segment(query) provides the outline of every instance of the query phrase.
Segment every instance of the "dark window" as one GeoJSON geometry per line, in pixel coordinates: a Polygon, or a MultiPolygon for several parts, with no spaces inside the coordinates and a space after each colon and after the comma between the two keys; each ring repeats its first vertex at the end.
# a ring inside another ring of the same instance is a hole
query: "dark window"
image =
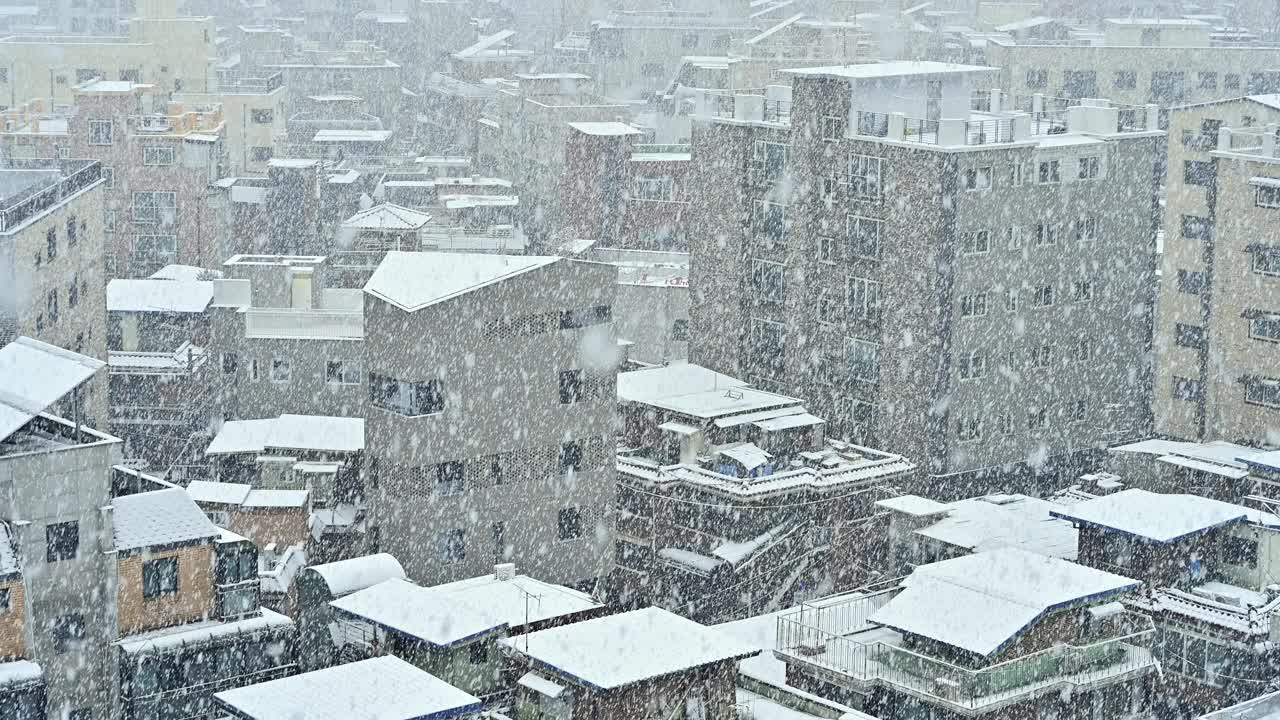
{"type": "Polygon", "coordinates": [[[560,404],[574,404],[584,399],[583,374],[581,370],[569,370],[559,372],[559,396],[560,404]]]}
{"type": "Polygon", "coordinates": [[[7,588],[0,589],[0,615],[8,613],[12,608],[11,590],[7,588]]]}
{"type": "Polygon", "coordinates": [[[1275,408],[1280,408],[1280,380],[1274,378],[1252,377],[1245,381],[1245,403],[1275,408]]]}
{"type": "Polygon", "coordinates": [[[1197,326],[1180,323],[1175,324],[1175,344],[1181,347],[1196,348],[1202,348],[1205,344],[1206,338],[1204,328],[1197,326]]]}
{"type": "Polygon", "coordinates": [[[505,561],[506,557],[505,530],[505,522],[496,522],[491,525],[491,533],[494,549],[494,560],[496,564],[505,561]]]}
{"type": "Polygon", "coordinates": [[[505,483],[505,469],[500,455],[494,455],[489,457],[488,474],[489,481],[491,485],[501,485],[505,483]]]}
{"type": "Polygon", "coordinates": [[[93,720],[93,711],[89,708],[81,708],[72,710],[68,713],[67,720],[93,720]]]}
{"type": "Polygon", "coordinates": [[[785,266],[781,264],[759,260],[753,260],[751,267],[751,274],[750,279],[755,298],[762,304],[769,305],[780,305],[784,302],[785,292],[785,266]]]}
{"type": "Polygon", "coordinates": [[[1091,70],[1065,70],[1063,78],[1063,94],[1069,98],[1089,98],[1098,96],[1097,73],[1091,70]]]}
{"type": "Polygon", "coordinates": [[[574,329],[612,322],[611,306],[601,305],[582,309],[563,311],[561,315],[561,329],[574,329]]]}
{"type": "Polygon", "coordinates": [[[58,293],[57,289],[50,289],[47,294],[47,313],[50,324],[57,322],[59,318],[59,312],[58,293]]]}
{"type": "Polygon", "coordinates": [[[51,228],[46,231],[47,253],[47,260],[51,261],[56,258],[58,252],[57,241],[57,232],[56,228],[51,228]]]}
{"type": "Polygon", "coordinates": [[[369,400],[374,406],[408,416],[416,416],[442,413],[446,404],[441,381],[436,380],[421,382],[412,382],[400,380],[376,373],[369,373],[369,400]]]}
{"type": "Polygon", "coordinates": [[[273,109],[254,109],[251,113],[252,122],[258,124],[269,124],[273,122],[273,109]]]}
{"type": "Polygon", "coordinates": [[[1136,89],[1136,71],[1116,71],[1114,78],[1113,87],[1116,89],[1136,89]]]}
{"type": "Polygon", "coordinates": [[[269,146],[256,146],[251,148],[251,160],[255,162],[265,162],[270,161],[273,157],[273,148],[269,146]]]}
{"type": "Polygon", "coordinates": [[[1215,177],[1215,170],[1212,162],[1204,161],[1189,161],[1184,161],[1184,183],[1189,185],[1206,186],[1210,185],[1213,181],[1215,177]]]}
{"type": "Polygon", "coordinates": [[[66,224],[67,242],[69,247],[73,247],[78,243],[79,225],[76,217],[72,216],[67,220],[66,224]]]}
{"type": "Polygon", "coordinates": [[[678,319],[673,322],[671,336],[672,341],[687,341],[689,333],[689,319],[678,319]]]}
{"type": "Polygon", "coordinates": [[[1192,271],[1179,269],[1177,275],[1177,288],[1179,292],[1189,294],[1199,295],[1204,291],[1207,281],[1206,273],[1198,271],[1192,271]]]}
{"type": "Polygon", "coordinates": [[[465,560],[465,529],[452,529],[441,532],[438,538],[438,550],[442,564],[454,564],[465,560]]]}
{"type": "Polygon", "coordinates": [[[1203,89],[1216,90],[1218,86],[1218,74],[1212,71],[1204,72],[1203,71],[1198,73],[1198,81],[1199,89],[1203,89]]]}
{"type": "Polygon", "coordinates": [[[1085,420],[1087,409],[1087,404],[1085,400],[1076,400],[1073,404],[1071,408],[1070,422],[1077,423],[1082,422],[1085,420]]]}
{"type": "Polygon", "coordinates": [[[1048,71],[1044,69],[1033,69],[1026,72],[1026,85],[1028,88],[1039,89],[1045,88],[1048,83],[1048,71]]]}
{"type": "Polygon", "coordinates": [[[143,562],[142,571],[143,596],[147,599],[153,599],[168,595],[172,595],[178,593],[178,557],[168,557],[143,562]]]}
{"type": "Polygon", "coordinates": [[[1211,236],[1211,227],[1210,220],[1204,217],[1189,215],[1183,215],[1181,218],[1181,233],[1183,238],[1204,241],[1208,241],[1211,236]]]}
{"type": "Polygon", "coordinates": [[[238,369],[238,354],[229,352],[222,355],[222,369],[225,374],[235,374],[238,369]]]}
{"type": "Polygon", "coordinates": [[[1229,535],[1225,539],[1224,549],[1223,553],[1225,562],[1234,565],[1252,568],[1257,568],[1259,542],[1250,539],[1229,535]]]}
{"type": "Polygon", "coordinates": [[[1239,90],[1241,85],[1241,76],[1237,73],[1228,73],[1224,75],[1223,85],[1225,90],[1239,90]]]}
{"type": "Polygon", "coordinates": [[[1050,285],[1048,286],[1040,286],[1035,288],[1033,294],[1033,306],[1040,307],[1046,307],[1054,304],[1054,287],[1050,285]]]}
{"type": "Polygon", "coordinates": [[[62,654],[79,648],[86,635],[86,627],[82,614],[70,614],[56,618],[53,624],[53,632],[54,648],[56,653],[62,654]]]}
{"type": "Polygon", "coordinates": [[[1201,396],[1201,386],[1199,380],[1177,376],[1172,377],[1172,394],[1174,399],[1188,401],[1199,400],[1201,396]]]}
{"type": "Polygon", "coordinates": [[[1044,407],[1030,411],[1028,414],[1028,429],[1033,430],[1044,429],[1047,424],[1047,413],[1044,407]]]}
{"type": "Polygon", "coordinates": [[[46,557],[47,563],[76,558],[78,550],[79,543],[78,520],[46,525],[46,557]]]}
{"type": "Polygon", "coordinates": [[[34,263],[36,268],[41,268],[43,261],[43,254],[38,249],[34,254],[34,263]]]}
{"type": "Polygon", "coordinates": [[[574,507],[560,509],[558,515],[558,536],[560,540],[570,540],[579,538],[582,534],[581,514],[579,509],[574,507]]]}
{"type": "Polygon", "coordinates": [[[73,277],[68,286],[68,307],[74,308],[78,303],[79,289],[80,285],[76,276],[73,277]]]}
{"type": "Polygon", "coordinates": [[[664,76],[664,66],[660,63],[646,63],[641,65],[641,73],[644,77],[651,78],[660,78],[664,76]]]}
{"type": "MultiPolygon", "coordinates": [[[[1275,186],[1259,185],[1255,191],[1255,206],[1266,208],[1280,208],[1280,186],[1275,186]]],[[[37,265],[39,264],[37,256],[37,265]]]]}
{"type": "Polygon", "coordinates": [[[487,641],[482,640],[473,644],[469,647],[469,662],[473,665],[478,665],[487,663],[489,655],[487,641]]]}
{"type": "Polygon", "coordinates": [[[581,441],[571,441],[562,444],[560,455],[560,464],[562,471],[581,471],[584,465],[584,449],[581,441]]]}
{"type": "Polygon", "coordinates": [[[450,461],[435,465],[436,483],[436,494],[444,496],[458,495],[465,492],[465,464],[461,461],[450,461]]]}

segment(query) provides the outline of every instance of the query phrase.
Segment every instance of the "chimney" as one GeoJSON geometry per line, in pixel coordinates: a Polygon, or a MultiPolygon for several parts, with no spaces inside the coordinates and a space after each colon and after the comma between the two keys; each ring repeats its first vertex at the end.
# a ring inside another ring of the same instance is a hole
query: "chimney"
{"type": "Polygon", "coordinates": [[[514,563],[504,563],[494,565],[494,576],[496,580],[503,581],[509,581],[515,578],[516,572],[516,567],[514,563]]]}

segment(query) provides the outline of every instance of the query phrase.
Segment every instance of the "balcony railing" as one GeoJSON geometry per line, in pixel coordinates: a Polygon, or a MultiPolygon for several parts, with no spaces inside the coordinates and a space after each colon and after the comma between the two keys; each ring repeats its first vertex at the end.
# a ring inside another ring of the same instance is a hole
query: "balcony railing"
{"type": "Polygon", "coordinates": [[[193,348],[188,352],[134,352],[112,351],[108,352],[110,374],[183,376],[196,372],[206,362],[207,354],[203,349],[193,348]]]}
{"type": "Polygon", "coordinates": [[[364,335],[364,319],[362,311],[308,310],[279,308],[252,308],[245,311],[245,337],[257,338],[338,339],[362,339],[364,335]]]}
{"type": "Polygon", "coordinates": [[[967,668],[899,646],[900,635],[886,629],[860,635],[811,622],[805,608],[778,619],[778,653],[796,662],[818,666],[862,683],[876,682],[891,686],[894,690],[964,711],[988,710],[1025,699],[1029,695],[1070,686],[1085,686],[1113,682],[1157,666],[1154,657],[1144,645],[1154,628],[1148,616],[1126,612],[1112,618],[1099,638],[1082,644],[1063,644],[979,669],[967,668]]]}
{"type": "Polygon", "coordinates": [[[791,111],[792,105],[791,101],[783,100],[764,100],[763,121],[767,123],[789,124],[791,120],[791,111]]]}
{"type": "Polygon", "coordinates": [[[125,405],[123,406],[111,406],[109,422],[114,425],[160,425],[177,427],[191,425],[196,417],[194,409],[189,406],[147,406],[125,405]]]}
{"type": "MultiPolygon", "coordinates": [[[[9,199],[10,206],[0,211],[0,232],[4,232],[12,229],[100,179],[101,175],[101,166],[97,161],[83,162],[62,163],[61,168],[64,175],[57,182],[27,190],[9,199]]],[[[51,162],[46,160],[32,163],[11,163],[11,166],[23,169],[53,169],[51,162]]]]}
{"type": "Polygon", "coordinates": [[[1011,118],[976,120],[965,121],[965,145],[982,145],[1013,142],[1013,122],[1011,118]]]}

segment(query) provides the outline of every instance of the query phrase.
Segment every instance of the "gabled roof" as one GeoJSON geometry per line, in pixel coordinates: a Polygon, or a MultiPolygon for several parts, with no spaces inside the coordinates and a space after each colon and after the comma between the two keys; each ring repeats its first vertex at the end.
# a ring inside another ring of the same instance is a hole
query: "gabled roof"
{"type": "Polygon", "coordinates": [[[903,582],[904,590],[868,618],[870,622],[908,633],[918,635],[986,657],[1004,649],[1046,614],[1074,606],[1094,604],[1140,586],[1135,580],[1092,568],[1008,547],[920,566],[903,582]]]}
{"type": "Polygon", "coordinates": [[[504,30],[484,37],[475,43],[453,54],[453,57],[460,59],[465,59],[476,55],[482,52],[505,43],[505,41],[512,37],[516,34],[514,30],[504,30]]]}
{"type": "Polygon", "coordinates": [[[358,213],[349,218],[342,223],[342,227],[365,230],[389,230],[406,231],[417,230],[428,224],[432,220],[432,215],[389,203],[383,203],[358,213]]]}
{"type": "Polygon", "coordinates": [[[563,258],[551,256],[518,256],[460,253],[410,252],[392,251],[387,254],[364,287],[365,292],[408,312],[412,312],[458,296],[470,291],[558,262],[563,258]]]}
{"type": "Polygon", "coordinates": [[[0,440],[4,440],[90,378],[106,364],[101,361],[27,337],[20,337],[0,349],[0,440]]]}
{"type": "Polygon", "coordinates": [[[1249,508],[1195,495],[1157,493],[1135,488],[1085,501],[1063,509],[1051,511],[1052,516],[1072,521],[1078,524],[1116,531],[1153,544],[1167,544],[1223,526],[1246,522],[1250,514],[1249,508]]]}
{"type": "Polygon", "coordinates": [[[209,281],[157,279],[112,279],[107,286],[107,310],[117,312],[158,312],[181,313],[203,313],[212,303],[214,295],[214,283],[209,281]]]}
{"type": "Polygon", "coordinates": [[[182,545],[207,540],[212,541],[218,537],[218,531],[199,507],[183,489],[173,488],[122,496],[113,500],[114,511],[113,520],[115,549],[120,552],[158,546],[182,545]]]}
{"type": "Polygon", "coordinates": [[[465,605],[440,602],[430,588],[424,588],[402,579],[390,579],[335,600],[329,604],[339,613],[360,618],[381,626],[390,631],[443,648],[466,642],[505,627],[505,623],[465,605]]]}

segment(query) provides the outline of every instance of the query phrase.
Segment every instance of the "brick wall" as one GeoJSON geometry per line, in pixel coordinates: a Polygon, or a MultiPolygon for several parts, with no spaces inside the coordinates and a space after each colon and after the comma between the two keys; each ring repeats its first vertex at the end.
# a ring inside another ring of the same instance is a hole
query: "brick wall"
{"type": "Polygon", "coordinates": [[[20,577],[0,583],[0,591],[9,590],[9,610],[0,612],[0,658],[12,658],[25,656],[24,637],[25,605],[24,586],[20,577]]]}
{"type": "Polygon", "coordinates": [[[119,631],[123,635],[205,619],[212,613],[213,599],[213,558],[212,545],[199,545],[152,552],[121,557],[118,563],[118,609],[119,631]],[[143,596],[143,565],[146,560],[178,557],[178,593],[148,599],[143,596]]]}

